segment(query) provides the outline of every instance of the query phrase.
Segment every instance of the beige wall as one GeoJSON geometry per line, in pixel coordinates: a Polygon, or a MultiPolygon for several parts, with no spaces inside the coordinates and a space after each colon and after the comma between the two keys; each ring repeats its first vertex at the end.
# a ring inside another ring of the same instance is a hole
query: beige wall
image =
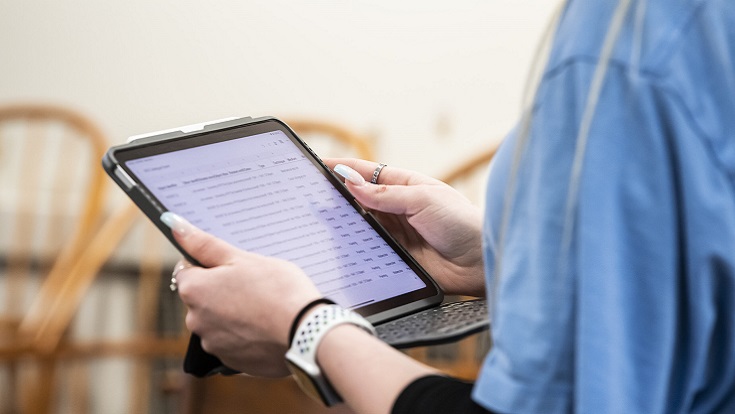
{"type": "Polygon", "coordinates": [[[83,1],[0,0],[0,103],[16,101],[50,101],[71,105],[94,117],[115,143],[130,135],[211,119],[244,115],[307,116],[337,121],[379,139],[379,159],[437,175],[487,141],[501,138],[518,116],[521,90],[534,46],[556,1],[521,0],[381,1],[342,1],[226,0],[214,2],[186,1],[83,1]]]}

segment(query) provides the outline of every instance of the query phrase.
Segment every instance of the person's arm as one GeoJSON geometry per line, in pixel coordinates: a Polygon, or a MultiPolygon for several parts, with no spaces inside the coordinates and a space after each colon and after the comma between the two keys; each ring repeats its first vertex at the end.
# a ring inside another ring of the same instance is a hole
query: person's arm
{"type": "MultiPolygon", "coordinates": [[[[171,226],[180,245],[204,267],[187,267],[177,273],[180,296],[188,309],[186,323],[191,331],[200,334],[202,349],[219,357],[226,366],[254,375],[269,376],[287,375],[283,357],[288,346],[288,330],[299,310],[321,295],[301,269],[289,262],[242,251],[213,236],[198,229],[179,217],[168,214],[165,222],[171,226]]],[[[379,215],[398,239],[406,246],[449,293],[475,294],[479,296],[484,293],[481,245],[481,220],[479,210],[448,185],[417,173],[390,167],[382,170],[380,185],[362,184],[358,177],[371,176],[376,163],[358,160],[342,160],[359,170],[339,169],[350,178],[348,185],[358,201],[379,215]]],[[[361,412],[388,412],[399,394],[416,379],[437,373],[433,369],[419,363],[365,333],[348,326],[340,326],[325,336],[317,356],[327,376],[349,404],[361,412]]]]}
{"type": "Polygon", "coordinates": [[[390,413],[397,397],[410,383],[418,378],[437,373],[435,369],[426,366],[390,347],[361,329],[350,325],[344,325],[336,328],[325,336],[317,351],[317,361],[326,376],[347,404],[357,413],[390,413]]]}
{"type": "Polygon", "coordinates": [[[317,357],[320,367],[349,406],[358,413],[427,414],[444,414],[452,412],[460,412],[466,414],[485,414],[492,413],[473,401],[471,395],[473,384],[442,375],[435,369],[419,363],[387,345],[358,327],[345,325],[336,328],[326,336],[319,347],[317,357]]]}
{"type": "MultiPolygon", "coordinates": [[[[288,333],[297,315],[304,306],[321,296],[310,280],[298,267],[285,261],[245,252],[193,226],[178,216],[168,214],[163,221],[171,226],[180,245],[203,265],[208,267],[184,266],[177,274],[179,293],[188,310],[186,320],[188,328],[201,336],[203,349],[219,357],[227,366],[249,374],[263,376],[280,376],[288,374],[284,361],[284,355],[289,345],[288,333]]],[[[390,413],[396,402],[417,379],[438,375],[437,371],[414,360],[353,325],[340,325],[327,332],[317,350],[317,361],[323,372],[347,404],[359,413],[390,413]]],[[[466,404],[471,402],[468,393],[455,395],[456,401],[444,400],[445,404],[466,404]]]]}

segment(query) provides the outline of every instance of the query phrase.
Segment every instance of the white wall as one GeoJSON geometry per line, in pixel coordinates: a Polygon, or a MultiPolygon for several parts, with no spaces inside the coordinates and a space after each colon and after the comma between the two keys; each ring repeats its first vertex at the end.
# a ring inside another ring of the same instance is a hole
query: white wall
{"type": "Polygon", "coordinates": [[[521,90],[534,47],[556,1],[508,0],[315,1],[253,0],[203,2],[184,0],[83,1],[0,0],[0,103],[19,101],[49,101],[70,105],[94,117],[115,143],[133,134],[234,115],[308,116],[339,122],[379,139],[381,160],[437,175],[486,142],[500,138],[511,127],[519,112],[521,90]]]}

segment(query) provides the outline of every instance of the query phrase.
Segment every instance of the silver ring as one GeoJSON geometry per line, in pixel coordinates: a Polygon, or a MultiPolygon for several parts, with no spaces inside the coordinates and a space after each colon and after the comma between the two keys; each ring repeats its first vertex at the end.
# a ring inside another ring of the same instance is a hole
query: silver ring
{"type": "Polygon", "coordinates": [[[371,181],[372,184],[377,184],[377,181],[382,169],[387,165],[383,163],[379,163],[375,170],[374,170],[371,181]]]}
{"type": "Polygon", "coordinates": [[[176,292],[178,290],[177,279],[177,274],[182,270],[189,266],[184,263],[179,263],[174,269],[171,276],[170,283],[169,287],[172,292],[176,292]]]}

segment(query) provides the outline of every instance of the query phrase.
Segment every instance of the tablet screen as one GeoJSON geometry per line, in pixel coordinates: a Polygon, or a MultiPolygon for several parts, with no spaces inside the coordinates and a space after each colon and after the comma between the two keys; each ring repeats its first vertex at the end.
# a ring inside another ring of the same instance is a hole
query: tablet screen
{"type": "Polygon", "coordinates": [[[417,274],[416,265],[406,262],[350,203],[303,150],[281,130],[275,130],[123,161],[126,167],[165,208],[182,216],[202,229],[215,235],[242,249],[291,261],[303,269],[325,296],[346,307],[358,308],[427,288],[427,283],[417,274]]]}

